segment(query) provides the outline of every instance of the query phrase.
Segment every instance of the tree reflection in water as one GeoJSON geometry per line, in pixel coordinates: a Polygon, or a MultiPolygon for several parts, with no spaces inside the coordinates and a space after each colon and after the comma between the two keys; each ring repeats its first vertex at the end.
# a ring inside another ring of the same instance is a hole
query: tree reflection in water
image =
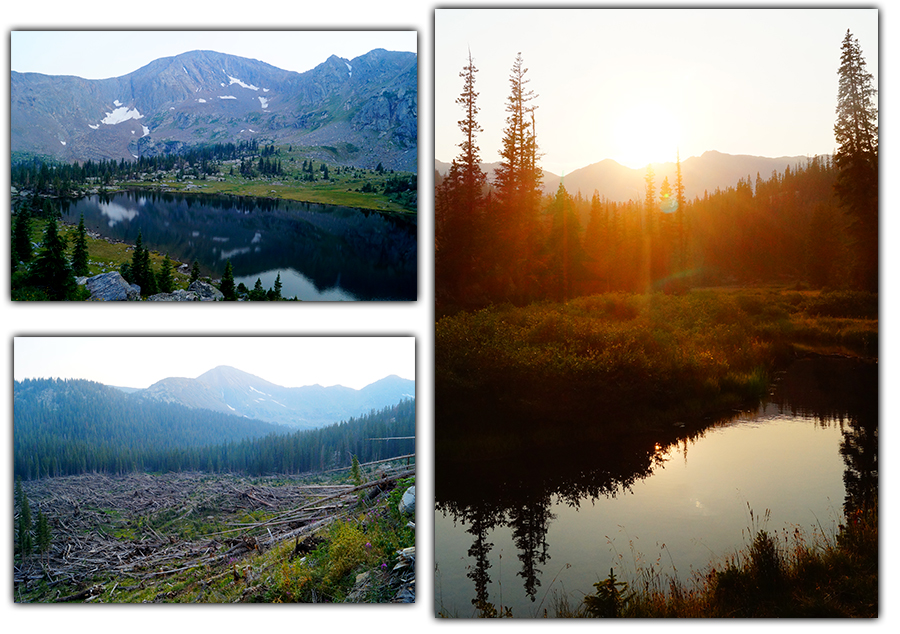
{"type": "MultiPolygon", "coordinates": [[[[516,546],[524,592],[533,603],[541,584],[542,567],[549,561],[547,537],[554,503],[564,503],[572,507],[604,497],[616,497],[650,474],[673,445],[685,445],[698,438],[710,427],[732,422],[732,417],[698,428],[673,428],[672,432],[608,437],[604,441],[555,447],[544,445],[532,447],[500,460],[450,461],[437,452],[435,475],[436,510],[464,525],[474,541],[467,551],[473,562],[466,575],[475,583],[473,603],[479,615],[497,615],[489,596],[491,532],[505,526],[510,528],[516,546]]],[[[845,514],[877,505],[877,407],[878,363],[840,358],[799,359],[777,379],[773,394],[758,409],[814,418],[819,426],[840,425],[842,439],[839,450],[845,464],[845,514]]],[[[479,399],[481,406],[478,415],[469,410],[464,424],[469,430],[490,429],[501,413],[484,409],[485,399],[479,399]]],[[[524,430],[543,421],[528,420],[527,412],[510,412],[508,399],[506,416],[524,430]]],[[[436,421],[459,420],[460,404],[456,403],[453,415],[442,415],[439,408],[436,421]]]]}

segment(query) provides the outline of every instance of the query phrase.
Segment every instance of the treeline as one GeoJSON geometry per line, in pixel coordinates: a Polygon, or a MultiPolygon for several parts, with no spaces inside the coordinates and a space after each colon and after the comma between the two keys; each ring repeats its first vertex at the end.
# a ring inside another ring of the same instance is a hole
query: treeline
{"type": "Polygon", "coordinates": [[[622,203],[606,201],[595,191],[590,201],[560,185],[554,196],[543,195],[541,156],[535,133],[536,106],[520,53],[511,70],[499,166],[490,182],[481,168],[477,135],[481,130],[474,77],[478,71],[470,57],[461,74],[464,88],[456,101],[463,109],[461,150],[442,179],[435,179],[435,269],[437,302],[446,306],[474,307],[505,302],[521,305],[547,299],[562,301],[585,294],[618,291],[642,293],[655,290],[678,292],[695,285],[734,283],[791,283],[815,287],[850,288],[878,292],[878,140],[875,90],[856,42],[848,31],[843,45],[835,137],[838,148],[833,159],[819,156],[770,176],[750,175],[733,186],[687,201],[679,156],[674,182],[658,181],[651,165],[646,170],[643,198],[622,203]]]}
{"type": "Polygon", "coordinates": [[[184,452],[185,468],[217,472],[238,472],[256,475],[281,473],[294,474],[320,471],[351,466],[354,455],[362,463],[415,453],[415,400],[405,400],[397,404],[320,429],[298,431],[287,435],[279,434],[184,452]]]}
{"type": "Polygon", "coordinates": [[[82,380],[29,379],[14,383],[14,475],[25,480],[90,472],[123,473],[138,471],[166,471],[197,470],[253,473],[297,473],[349,466],[353,455],[364,462],[415,452],[414,440],[371,440],[415,435],[415,403],[409,401],[320,429],[292,433],[283,426],[179,405],[142,400],[108,386],[82,380]]]}
{"type": "Polygon", "coordinates": [[[256,140],[233,143],[219,143],[201,146],[179,147],[176,151],[150,156],[142,156],[130,161],[124,159],[63,163],[43,157],[14,157],[10,170],[12,186],[42,195],[65,196],[77,195],[81,189],[89,185],[109,185],[114,181],[131,180],[164,172],[178,171],[182,175],[198,176],[217,174],[222,161],[244,159],[266,158],[267,169],[272,170],[272,160],[267,158],[275,153],[274,146],[266,145],[261,148],[256,140]]]}

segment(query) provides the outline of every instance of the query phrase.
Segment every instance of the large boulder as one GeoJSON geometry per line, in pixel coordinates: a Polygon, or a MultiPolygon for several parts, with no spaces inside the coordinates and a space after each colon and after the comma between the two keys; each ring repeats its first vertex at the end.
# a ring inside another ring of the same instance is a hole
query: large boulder
{"type": "Polygon", "coordinates": [[[399,503],[398,508],[401,514],[415,515],[415,485],[408,488],[404,493],[399,503]]]}
{"type": "Polygon", "coordinates": [[[140,301],[140,286],[128,283],[118,271],[100,274],[87,278],[79,279],[79,283],[83,283],[90,292],[92,301],[140,301]]]}
{"type": "Polygon", "coordinates": [[[197,280],[190,284],[188,291],[196,293],[199,297],[199,301],[224,301],[224,297],[223,293],[209,283],[197,280]]]}

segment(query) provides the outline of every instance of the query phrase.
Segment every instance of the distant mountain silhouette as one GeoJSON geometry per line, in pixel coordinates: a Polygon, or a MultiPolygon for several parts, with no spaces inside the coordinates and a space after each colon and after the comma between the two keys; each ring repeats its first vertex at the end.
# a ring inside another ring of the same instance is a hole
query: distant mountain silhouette
{"type": "MultiPolygon", "coordinates": [[[[688,200],[729,187],[735,186],[740,180],[749,178],[754,185],[758,175],[767,180],[775,172],[782,174],[787,167],[793,168],[798,165],[806,165],[808,158],[804,156],[770,158],[746,155],[730,155],[715,151],[708,151],[697,157],[692,157],[682,160],[681,165],[685,194],[688,200]]],[[[583,197],[590,199],[596,190],[602,198],[612,201],[642,200],[644,196],[646,168],[634,169],[623,166],[610,158],[574,171],[564,177],[545,171],[543,183],[544,191],[551,194],[556,192],[562,179],[567,190],[572,196],[580,191],[583,197]]],[[[673,187],[676,177],[676,162],[652,164],[657,190],[665,177],[673,187]]],[[[441,176],[446,174],[451,164],[435,160],[435,168],[441,176]]],[[[498,163],[482,164],[482,168],[490,179],[498,163]]]]}
{"type": "Polygon", "coordinates": [[[415,398],[415,382],[392,375],[358,390],[338,385],[327,387],[316,385],[292,388],[279,386],[253,375],[229,366],[219,366],[194,379],[184,378],[166,378],[145,389],[134,392],[136,396],[146,399],[180,404],[197,409],[206,409],[275,423],[295,428],[313,428],[337,422],[397,403],[405,398],[415,398]]]}

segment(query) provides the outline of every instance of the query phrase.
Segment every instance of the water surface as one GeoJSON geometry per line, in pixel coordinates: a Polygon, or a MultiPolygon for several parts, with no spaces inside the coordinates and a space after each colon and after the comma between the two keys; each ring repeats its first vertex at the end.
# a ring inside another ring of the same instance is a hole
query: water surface
{"type": "Polygon", "coordinates": [[[189,264],[198,261],[203,274],[219,280],[230,259],[236,281],[252,289],[258,277],[265,289],[273,288],[276,276],[281,275],[282,295],[309,301],[364,300],[415,301],[417,294],[417,227],[414,219],[354,208],[289,201],[200,194],[176,194],[136,191],[92,196],[79,199],[63,210],[65,222],[77,223],[83,213],[87,228],[105,237],[134,244],[140,232],[143,246],[189,264]]]}
{"type": "Polygon", "coordinates": [[[435,516],[435,610],[454,617],[473,617],[480,602],[510,608],[516,617],[540,616],[545,608],[551,609],[550,592],[564,592],[576,603],[613,569],[618,577],[633,580],[649,572],[688,581],[743,549],[760,528],[779,535],[834,536],[846,505],[871,494],[877,485],[877,364],[837,359],[798,360],[780,378],[769,399],[751,412],[737,412],[698,428],[681,430],[661,443],[649,436],[612,440],[604,445],[569,449],[560,454],[538,448],[523,464],[446,464],[437,459],[435,488],[437,505],[435,516]]]}

